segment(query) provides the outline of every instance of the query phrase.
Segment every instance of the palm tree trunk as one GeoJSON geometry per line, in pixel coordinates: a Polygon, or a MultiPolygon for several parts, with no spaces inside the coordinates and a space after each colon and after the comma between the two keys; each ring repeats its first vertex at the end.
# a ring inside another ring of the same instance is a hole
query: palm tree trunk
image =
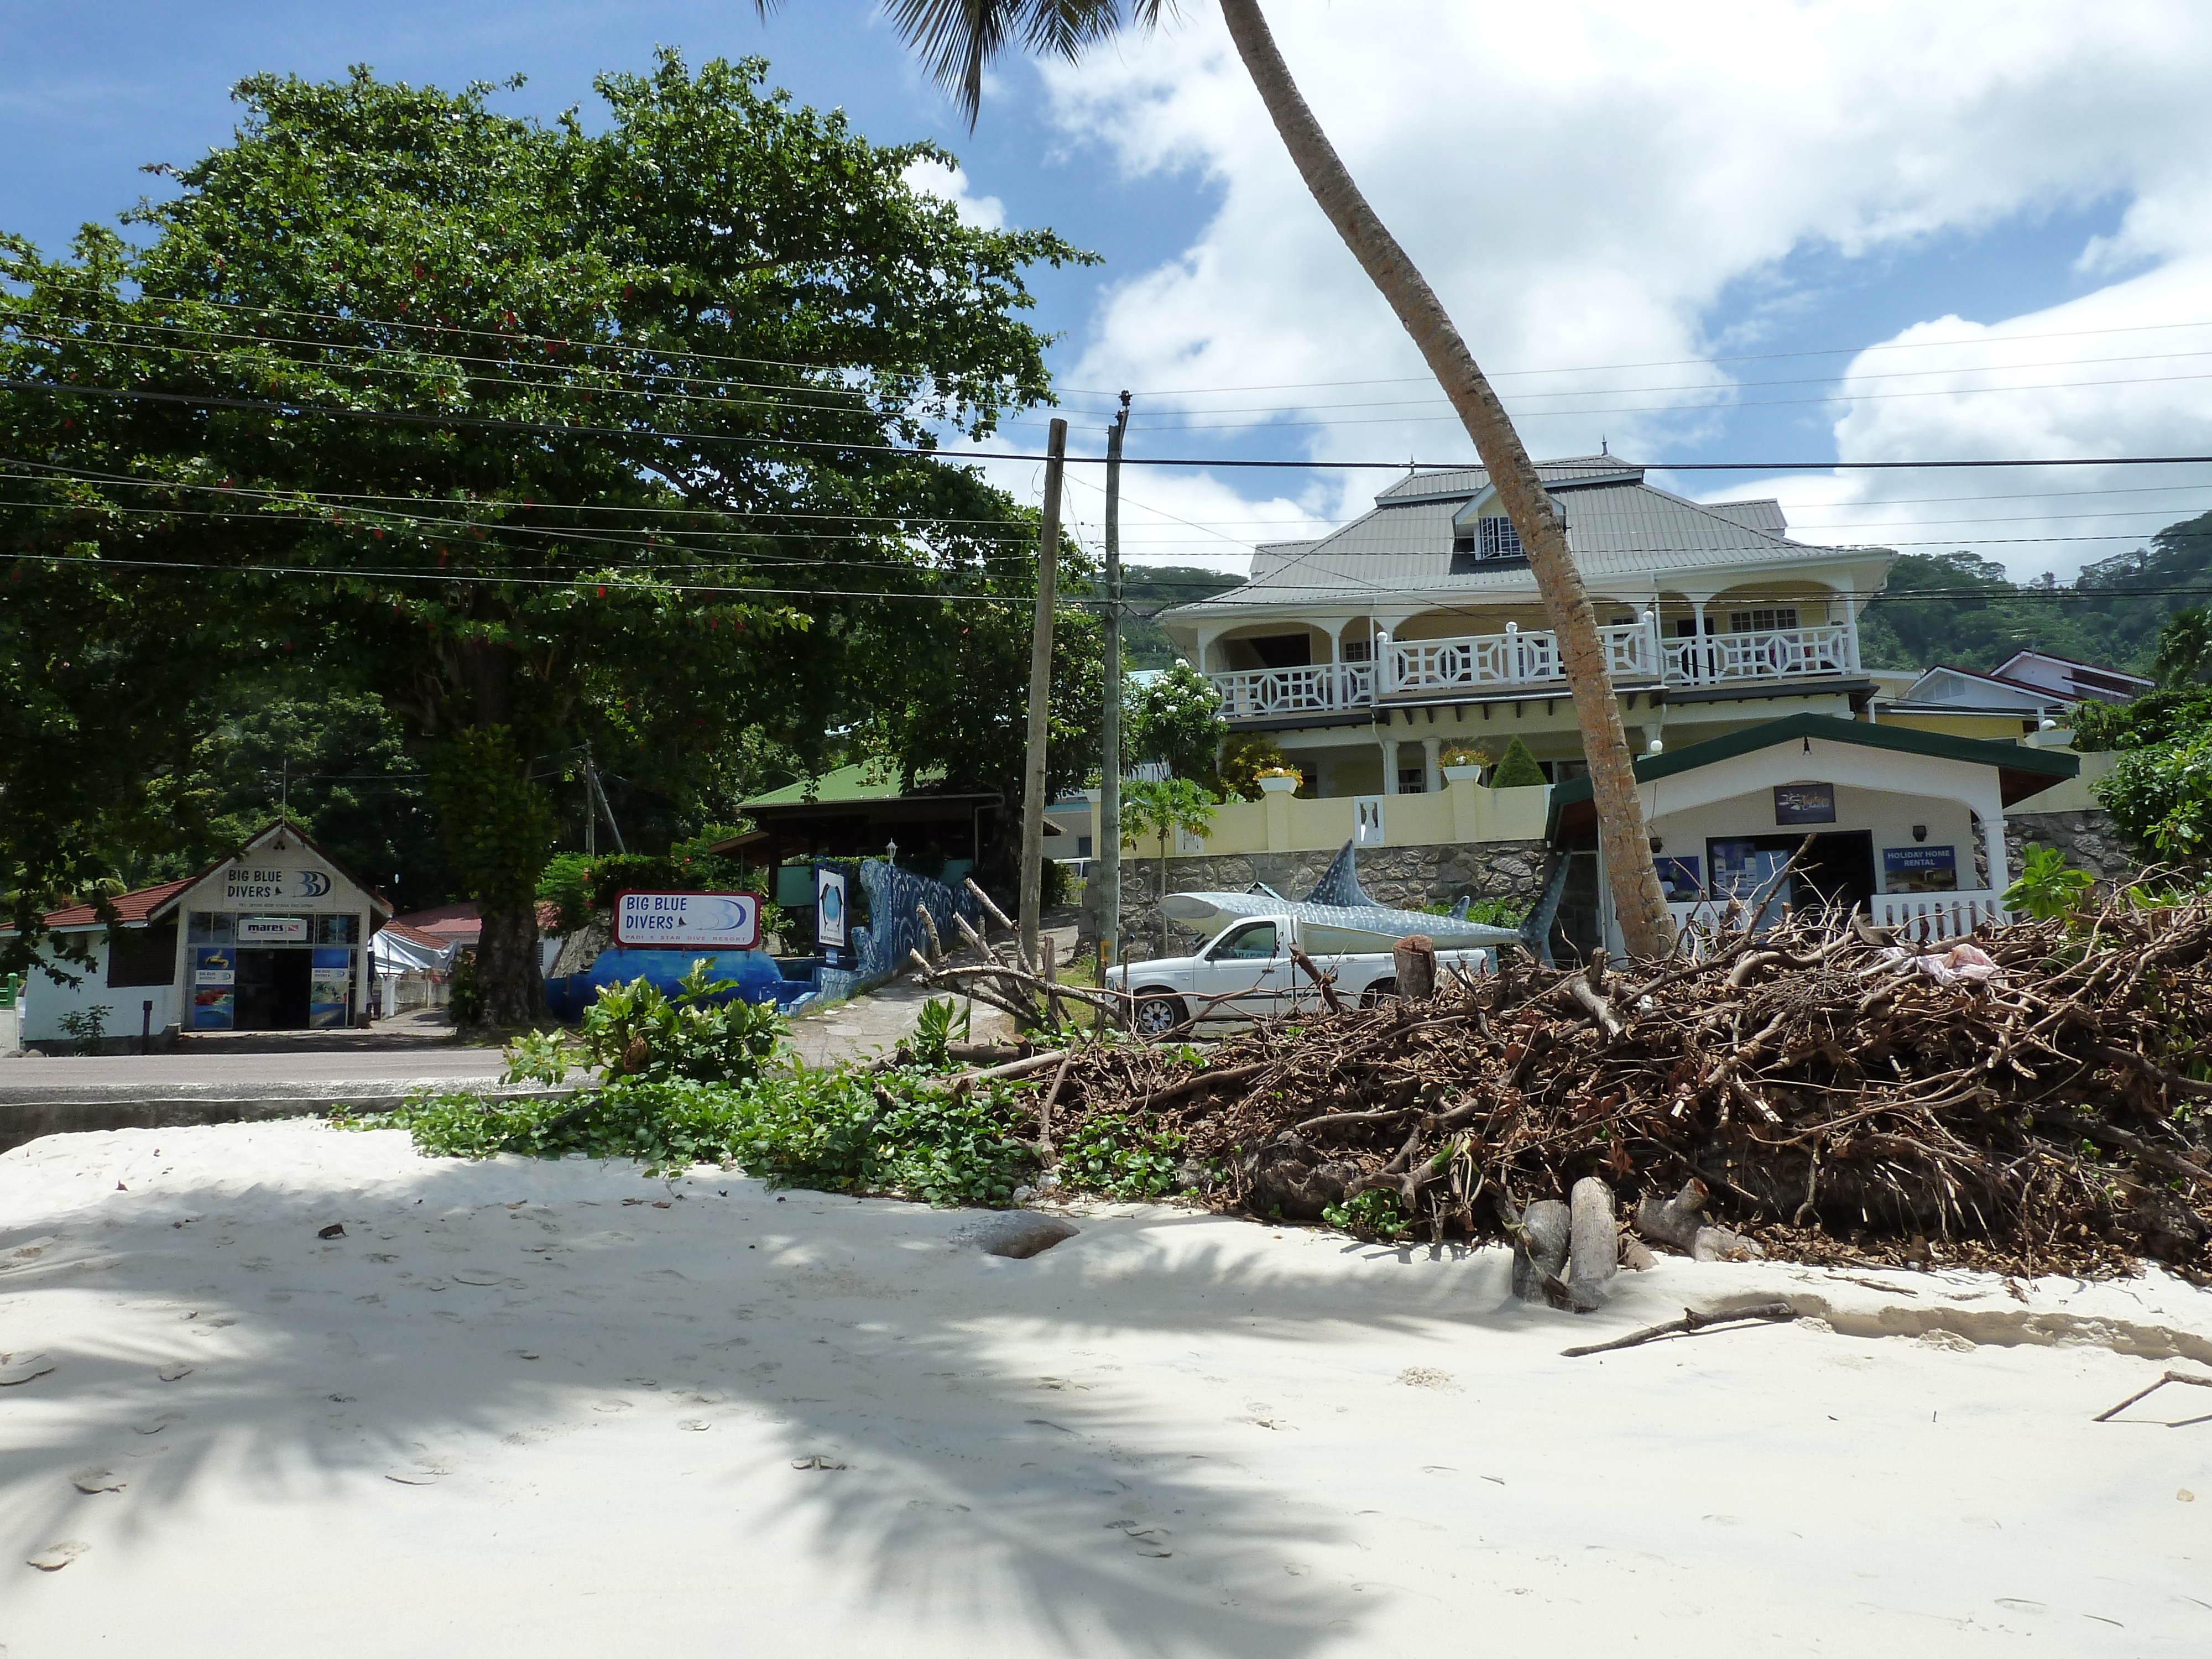
{"type": "Polygon", "coordinates": [[[1306,186],[1413,338],[1462,419],[1524,546],[1559,642],[1590,775],[1606,871],[1626,947],[1636,957],[1663,956],[1674,947],[1674,929],[1650,849],[1628,745],[1592,607],[1568,549],[1564,522],[1502,406],[1433,291],[1364,198],[1294,83],[1256,0],[1222,0],[1223,14],[1243,61],[1306,186]]]}

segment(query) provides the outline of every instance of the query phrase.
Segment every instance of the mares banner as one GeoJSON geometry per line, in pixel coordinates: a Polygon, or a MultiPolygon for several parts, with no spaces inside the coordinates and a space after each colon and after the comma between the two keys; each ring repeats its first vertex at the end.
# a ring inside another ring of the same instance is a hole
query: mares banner
{"type": "Polygon", "coordinates": [[[816,937],[818,948],[842,951],[848,948],[848,878],[844,871],[827,866],[816,866],[816,937]]]}

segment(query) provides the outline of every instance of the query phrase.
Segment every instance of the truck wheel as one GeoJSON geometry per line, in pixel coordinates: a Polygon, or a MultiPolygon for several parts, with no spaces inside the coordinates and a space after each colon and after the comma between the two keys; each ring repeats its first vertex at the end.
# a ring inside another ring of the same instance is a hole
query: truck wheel
{"type": "Polygon", "coordinates": [[[1132,1024],[1137,1034],[1157,1038],[1184,1024],[1188,1017],[1187,1007],[1181,997],[1163,994],[1141,994],[1133,1011],[1132,1024]]]}
{"type": "Polygon", "coordinates": [[[1379,1006],[1385,1001],[1396,1000],[1399,995],[1397,981],[1392,977],[1376,981],[1361,994],[1359,1006],[1370,1009],[1379,1006]]]}

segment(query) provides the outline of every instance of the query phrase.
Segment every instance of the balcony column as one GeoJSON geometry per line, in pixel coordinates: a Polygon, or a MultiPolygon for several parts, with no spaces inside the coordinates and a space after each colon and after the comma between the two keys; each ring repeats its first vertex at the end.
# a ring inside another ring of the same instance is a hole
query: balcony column
{"type": "Polygon", "coordinates": [[[1505,624],[1504,675],[1508,684],[1519,684],[1526,678],[1522,656],[1517,622],[1510,621],[1505,624]]]}
{"type": "Polygon", "coordinates": [[[1401,744],[1398,739],[1387,738],[1381,740],[1383,764],[1383,794],[1393,797],[1399,793],[1398,773],[1398,754],[1401,744]]]}
{"type": "Polygon", "coordinates": [[[1432,793],[1441,793],[1444,787],[1440,762],[1441,738],[1429,735],[1420,739],[1425,756],[1425,781],[1426,792],[1432,793]]]}
{"type": "Polygon", "coordinates": [[[1693,648],[1691,653],[1691,678],[1697,682],[1710,678],[1710,666],[1706,641],[1706,599],[1701,595],[1692,599],[1693,624],[1693,648]]]}
{"type": "Polygon", "coordinates": [[[1395,690],[1392,654],[1392,636],[1388,629],[1378,629],[1374,635],[1374,659],[1371,665],[1375,696],[1379,698],[1395,690]]]}

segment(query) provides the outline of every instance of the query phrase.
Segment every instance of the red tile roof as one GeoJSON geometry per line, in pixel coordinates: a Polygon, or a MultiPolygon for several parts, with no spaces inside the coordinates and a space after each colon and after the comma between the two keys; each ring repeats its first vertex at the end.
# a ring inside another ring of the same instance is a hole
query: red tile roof
{"type": "Polygon", "coordinates": [[[387,926],[403,926],[440,946],[453,943],[473,944],[480,938],[482,924],[478,906],[471,901],[429,908],[392,918],[387,926]]]}
{"type": "Polygon", "coordinates": [[[455,942],[452,935],[441,935],[395,920],[386,922],[380,931],[394,933],[412,943],[434,950],[441,950],[455,942]]]}
{"type": "MultiPolygon", "coordinates": [[[[143,924],[152,912],[192,884],[192,878],[168,882],[118,896],[112,901],[118,925],[143,924]]],[[[46,927],[58,928],[100,926],[104,922],[93,902],[69,906],[48,914],[45,918],[46,927]]]]}

